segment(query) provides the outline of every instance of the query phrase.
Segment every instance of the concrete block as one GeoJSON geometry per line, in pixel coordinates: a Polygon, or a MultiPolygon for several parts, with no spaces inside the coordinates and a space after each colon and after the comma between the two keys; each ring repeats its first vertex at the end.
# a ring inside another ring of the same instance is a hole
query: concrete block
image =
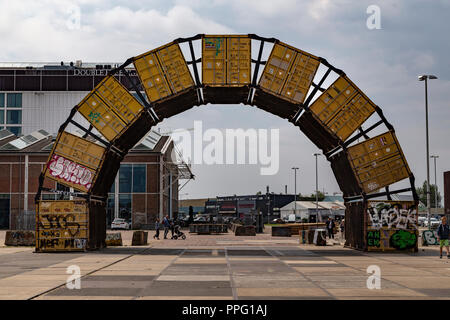
{"type": "Polygon", "coordinates": [[[138,230],[140,231],[134,231],[133,233],[132,242],[132,246],[147,245],[148,237],[148,232],[138,230]]]}
{"type": "Polygon", "coordinates": [[[5,245],[8,246],[35,246],[35,231],[23,230],[10,230],[12,231],[7,231],[5,237],[5,245]]]}
{"type": "Polygon", "coordinates": [[[106,234],[106,238],[105,240],[106,246],[122,246],[122,240],[121,233],[119,232],[115,233],[108,233],[106,234]]]}
{"type": "Polygon", "coordinates": [[[290,227],[278,226],[272,226],[272,236],[285,237],[291,237],[291,231],[290,227]]]}

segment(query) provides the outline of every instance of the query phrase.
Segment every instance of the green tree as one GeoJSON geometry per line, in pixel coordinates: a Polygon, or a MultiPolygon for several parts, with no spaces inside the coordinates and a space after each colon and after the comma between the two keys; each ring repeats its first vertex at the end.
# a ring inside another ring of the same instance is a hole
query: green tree
{"type": "MultiPolygon", "coordinates": [[[[438,206],[437,207],[440,207],[441,197],[440,193],[437,189],[436,185],[430,184],[430,188],[431,194],[430,193],[431,201],[431,208],[432,208],[436,207],[435,200],[436,190],[437,192],[437,202],[438,206]]],[[[427,206],[427,198],[426,189],[427,191],[426,181],[424,181],[422,187],[415,188],[421,202],[426,206],[427,206]]]]}
{"type": "Polygon", "coordinates": [[[262,193],[263,192],[259,191],[255,194],[258,195],[262,195],[262,193]]]}

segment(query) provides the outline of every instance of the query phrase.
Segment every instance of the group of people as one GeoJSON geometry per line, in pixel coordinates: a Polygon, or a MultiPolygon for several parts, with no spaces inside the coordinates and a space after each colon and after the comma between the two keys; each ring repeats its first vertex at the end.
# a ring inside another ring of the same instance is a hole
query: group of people
{"type": "MultiPolygon", "coordinates": [[[[166,215],[163,220],[162,225],[164,229],[164,239],[167,239],[167,236],[170,229],[171,232],[171,239],[175,238],[174,237],[175,225],[175,221],[170,219],[168,215],[166,215]]],[[[156,233],[155,234],[153,238],[159,240],[160,240],[159,237],[161,226],[160,220],[161,219],[157,218],[155,224],[156,233]]]]}
{"type": "MultiPolygon", "coordinates": [[[[336,224],[334,220],[333,220],[330,216],[326,222],[326,228],[329,239],[334,239],[334,230],[336,226],[336,224]]],[[[343,237],[344,232],[344,228],[345,222],[343,218],[339,223],[340,233],[341,231],[341,236],[343,237]]]]}

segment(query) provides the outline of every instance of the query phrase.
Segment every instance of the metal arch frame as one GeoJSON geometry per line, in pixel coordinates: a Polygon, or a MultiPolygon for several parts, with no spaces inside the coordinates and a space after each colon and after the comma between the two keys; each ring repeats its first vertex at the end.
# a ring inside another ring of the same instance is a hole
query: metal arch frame
{"type": "MultiPolygon", "coordinates": [[[[313,89],[305,98],[304,102],[297,105],[297,111],[287,120],[296,126],[305,113],[310,111],[309,107],[316,94],[326,90],[322,86],[332,71],[340,76],[345,76],[344,71],[335,67],[324,58],[318,57],[319,64],[324,66],[328,69],[316,84],[313,79],[310,85],[313,89]]],[[[322,150],[328,161],[333,155],[346,151],[350,145],[360,138],[369,139],[369,133],[383,123],[389,131],[395,133],[395,129],[386,119],[380,107],[376,106],[375,111],[381,119],[365,130],[361,126],[345,142],[337,138],[338,143],[330,150],[322,150]]],[[[249,91],[247,99],[241,103],[253,106],[255,93],[261,89],[258,83],[258,74],[262,65],[266,65],[268,61],[262,61],[262,57],[265,43],[279,43],[279,39],[262,37],[255,34],[246,35],[252,40],[260,41],[257,58],[253,59],[250,55],[250,64],[254,64],[253,77],[248,85],[249,91]]],[[[145,98],[140,88],[144,87],[137,78],[138,83],[132,78],[126,68],[135,61],[135,57],[131,57],[121,65],[109,71],[108,75],[113,76],[118,72],[122,72],[140,99],[140,103],[144,105],[144,109],[150,118],[152,127],[162,120],[155,111],[151,102],[145,98]]],[[[92,132],[92,125],[87,129],[72,119],[78,110],[78,104],[71,111],[69,116],[59,129],[58,134],[65,130],[70,123],[84,131],[84,137],[90,136],[107,147],[106,156],[112,151],[118,158],[111,160],[114,170],[129,150],[122,150],[114,145],[114,141],[109,142],[92,132]]],[[[206,34],[198,34],[192,37],[174,39],[174,44],[188,43],[191,61],[185,61],[187,65],[192,65],[194,85],[199,105],[204,105],[203,92],[204,86],[200,78],[197,64],[202,62],[202,58],[196,58],[192,41],[201,40],[206,34]]],[[[365,202],[369,199],[380,196],[386,196],[389,200],[393,194],[411,191],[417,204],[418,198],[414,185],[415,179],[411,171],[409,178],[412,187],[391,191],[387,185],[384,192],[366,194],[362,191],[359,195],[345,197],[345,202],[349,203],[361,201],[365,202]]],[[[70,192],[70,195],[87,199],[91,201],[106,202],[107,194],[93,194],[92,192],[98,179],[87,193],[70,192]]],[[[42,191],[61,193],[60,191],[43,187],[45,178],[42,172],[39,178],[39,188],[35,198],[36,202],[41,198],[42,191]]],[[[128,131],[128,127],[120,136],[125,136],[128,131]]],[[[102,168],[98,167],[97,174],[99,175],[102,168]]],[[[175,94],[166,97],[169,101],[175,94]]]]}

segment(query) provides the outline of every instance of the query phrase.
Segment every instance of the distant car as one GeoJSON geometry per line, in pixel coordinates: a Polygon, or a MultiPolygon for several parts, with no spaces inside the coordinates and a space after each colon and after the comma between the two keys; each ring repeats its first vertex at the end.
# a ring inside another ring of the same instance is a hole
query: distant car
{"type": "Polygon", "coordinates": [[[427,217],[421,216],[419,217],[418,218],[418,222],[419,226],[423,226],[424,224],[427,219],[427,217]]]}
{"type": "MultiPolygon", "coordinates": [[[[434,218],[430,218],[431,226],[431,228],[437,228],[439,226],[440,222],[438,219],[434,218]]],[[[428,220],[427,218],[424,222],[424,226],[427,227],[428,227],[428,220]]]]}
{"type": "Polygon", "coordinates": [[[276,218],[272,220],[271,223],[274,224],[283,224],[286,222],[282,219],[280,218],[276,218]]]}
{"type": "Polygon", "coordinates": [[[115,218],[111,224],[111,228],[112,230],[117,229],[122,229],[126,230],[130,229],[131,225],[131,224],[124,219],[120,218],[115,218]]]}

